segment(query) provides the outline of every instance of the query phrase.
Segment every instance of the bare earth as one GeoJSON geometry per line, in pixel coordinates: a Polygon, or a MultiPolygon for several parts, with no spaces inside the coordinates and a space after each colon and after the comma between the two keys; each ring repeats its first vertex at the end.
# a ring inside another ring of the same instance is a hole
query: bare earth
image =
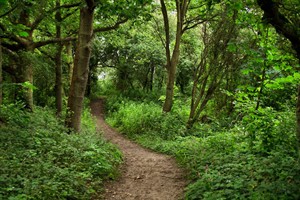
{"type": "Polygon", "coordinates": [[[153,152],[142,147],[127,139],[105,123],[104,118],[103,99],[93,100],[91,104],[92,113],[96,116],[98,128],[102,130],[106,139],[119,146],[124,155],[124,163],[121,169],[121,175],[118,180],[109,182],[106,184],[104,198],[106,200],[176,200],[183,199],[183,190],[186,184],[186,180],[184,178],[184,173],[181,169],[177,167],[175,160],[171,157],[153,152]]]}

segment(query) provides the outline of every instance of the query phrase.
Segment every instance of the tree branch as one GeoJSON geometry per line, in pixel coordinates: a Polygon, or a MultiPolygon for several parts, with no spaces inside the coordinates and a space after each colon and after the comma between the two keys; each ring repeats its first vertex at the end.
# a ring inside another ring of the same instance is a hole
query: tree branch
{"type": "Polygon", "coordinates": [[[94,33],[100,32],[104,32],[117,29],[117,27],[118,29],[120,25],[128,21],[128,18],[118,21],[113,25],[105,27],[101,27],[97,28],[94,29],[94,33]]]}
{"type": "Polygon", "coordinates": [[[1,16],[0,14],[0,18],[4,17],[14,11],[18,6],[17,3],[15,6],[3,14],[1,16]]]}
{"type": "Polygon", "coordinates": [[[170,31],[168,15],[166,6],[164,0],[160,0],[161,6],[161,10],[163,15],[164,23],[165,35],[166,39],[165,46],[167,62],[167,68],[170,65],[171,61],[170,44],[170,31]]]}
{"type": "Polygon", "coordinates": [[[300,60],[300,35],[298,30],[296,30],[300,27],[294,25],[290,23],[288,19],[280,12],[278,7],[279,5],[272,0],[257,0],[258,5],[259,5],[264,12],[264,14],[263,19],[267,21],[266,22],[271,24],[275,29],[278,33],[284,35],[292,44],[293,49],[297,52],[297,55],[300,60]]]}
{"type": "Polygon", "coordinates": [[[69,4],[62,5],[54,8],[52,9],[51,9],[45,13],[41,13],[41,15],[34,21],[30,27],[32,32],[34,30],[37,28],[37,27],[46,16],[62,8],[69,8],[78,7],[81,3],[80,1],[79,3],[69,4]]]}
{"type": "Polygon", "coordinates": [[[46,45],[60,42],[65,42],[74,41],[78,38],[74,37],[68,37],[66,38],[56,38],[48,40],[36,42],[33,44],[33,48],[38,48],[46,45]]]}
{"type": "Polygon", "coordinates": [[[166,47],[166,42],[163,38],[162,35],[159,30],[159,25],[158,21],[154,18],[153,19],[155,23],[156,27],[156,28],[153,29],[157,32],[157,36],[158,35],[161,42],[165,49],[166,47]]]}

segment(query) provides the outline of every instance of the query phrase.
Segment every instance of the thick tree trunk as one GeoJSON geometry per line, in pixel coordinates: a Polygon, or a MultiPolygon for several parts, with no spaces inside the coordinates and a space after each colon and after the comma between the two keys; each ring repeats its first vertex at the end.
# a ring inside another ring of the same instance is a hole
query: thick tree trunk
{"type": "MultiPolygon", "coordinates": [[[[63,47],[61,43],[58,43],[57,46],[57,50],[55,58],[56,70],[55,90],[56,94],[56,112],[57,116],[60,116],[62,111],[63,103],[63,99],[62,101],[63,95],[63,91],[62,72],[62,51],[63,47]]],[[[56,13],[55,18],[58,23],[56,26],[56,38],[60,39],[61,37],[61,27],[59,23],[62,21],[61,13],[59,9],[56,13]]],[[[56,6],[59,7],[60,5],[60,0],[56,0],[56,6]]]]}
{"type": "MultiPolygon", "coordinates": [[[[80,24],[78,41],[74,65],[72,80],[69,94],[67,115],[66,122],[66,126],[76,131],[76,132],[80,131],[81,115],[83,107],[83,103],[89,71],[89,62],[91,51],[91,45],[93,30],[93,21],[94,7],[86,6],[81,8],[80,13],[80,24]]],[[[87,2],[90,6],[90,2],[87,2]]]]}

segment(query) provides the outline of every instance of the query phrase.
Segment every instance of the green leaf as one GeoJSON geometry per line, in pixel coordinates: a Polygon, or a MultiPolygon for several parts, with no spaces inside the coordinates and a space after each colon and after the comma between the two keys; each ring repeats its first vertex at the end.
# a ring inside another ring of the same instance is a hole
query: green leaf
{"type": "Polygon", "coordinates": [[[295,74],[294,72],[294,77],[296,80],[300,80],[300,73],[296,72],[295,74]]]}
{"type": "Polygon", "coordinates": [[[161,101],[165,101],[166,97],[167,96],[161,95],[163,96],[160,96],[158,100],[161,101]]]}
{"type": "Polygon", "coordinates": [[[229,43],[227,47],[228,51],[231,52],[236,52],[237,48],[235,44],[231,43],[229,43]]]}
{"type": "Polygon", "coordinates": [[[18,36],[24,37],[28,37],[29,35],[27,32],[23,31],[22,31],[18,33],[20,35],[18,36]]]}
{"type": "Polygon", "coordinates": [[[22,87],[33,90],[37,89],[33,84],[27,81],[23,83],[22,82],[22,87]]]}
{"type": "Polygon", "coordinates": [[[243,75],[247,75],[253,70],[249,69],[243,69],[242,72],[243,75]]]}

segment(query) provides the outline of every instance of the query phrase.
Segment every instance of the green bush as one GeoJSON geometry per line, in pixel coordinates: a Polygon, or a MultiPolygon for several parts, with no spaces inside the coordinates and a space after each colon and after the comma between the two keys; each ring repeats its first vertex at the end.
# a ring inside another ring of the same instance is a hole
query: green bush
{"type": "Polygon", "coordinates": [[[211,157],[202,158],[199,164],[203,163],[198,166],[198,177],[194,183],[188,186],[186,196],[187,199],[254,199],[299,199],[300,195],[300,190],[298,186],[300,183],[299,172],[300,174],[300,167],[299,162],[292,157],[277,153],[273,153],[267,157],[260,157],[252,154],[244,153],[234,152],[230,154],[220,153],[216,153],[211,157]],[[207,162],[209,162],[209,164],[204,165],[202,164],[207,162]]]}
{"type": "Polygon", "coordinates": [[[176,113],[162,113],[161,107],[155,103],[149,102],[149,103],[129,101],[125,102],[123,101],[115,106],[114,104],[114,108],[118,108],[118,110],[111,113],[107,119],[108,123],[117,128],[122,132],[130,136],[134,137],[138,135],[146,134],[155,135],[164,139],[170,139],[176,136],[185,134],[185,128],[184,123],[181,119],[176,113]]]}
{"type": "Polygon", "coordinates": [[[118,104],[114,100],[109,103],[114,105],[115,110],[111,112],[108,121],[141,144],[152,149],[175,156],[180,165],[187,169],[192,182],[186,189],[185,199],[189,200],[206,199],[251,199],[255,200],[264,199],[300,199],[300,165],[297,152],[294,121],[295,121],[294,113],[288,110],[279,112],[269,108],[252,109],[248,106],[236,110],[243,117],[228,126],[223,126],[217,121],[207,124],[197,124],[193,129],[186,131],[184,127],[186,117],[186,110],[179,111],[181,101],[177,100],[174,113],[162,114],[161,106],[153,103],[146,103],[139,101],[131,101],[124,98],[118,104]]]}
{"type": "Polygon", "coordinates": [[[296,132],[295,121],[296,121],[294,112],[288,111],[284,111],[278,112],[269,107],[261,108],[257,110],[249,110],[246,116],[242,119],[242,124],[245,129],[247,135],[247,139],[250,147],[252,151],[259,153],[263,153],[267,154],[273,150],[277,150],[296,153],[297,149],[295,141],[296,141],[296,137],[294,133],[296,132]]]}
{"type": "MultiPolygon", "coordinates": [[[[83,117],[83,130],[81,134],[72,134],[68,135],[67,131],[64,127],[54,116],[54,112],[47,109],[36,108],[34,113],[27,113],[15,109],[17,115],[10,115],[10,112],[5,117],[1,111],[1,117],[5,118],[6,122],[0,129],[0,198],[2,199],[90,199],[92,195],[101,190],[101,185],[103,180],[109,178],[114,178],[117,173],[116,167],[122,160],[120,151],[114,146],[104,141],[101,136],[96,132],[88,111],[85,111],[83,117]]],[[[10,108],[15,108],[9,104],[9,107],[2,106],[0,111],[10,108]]]]}

